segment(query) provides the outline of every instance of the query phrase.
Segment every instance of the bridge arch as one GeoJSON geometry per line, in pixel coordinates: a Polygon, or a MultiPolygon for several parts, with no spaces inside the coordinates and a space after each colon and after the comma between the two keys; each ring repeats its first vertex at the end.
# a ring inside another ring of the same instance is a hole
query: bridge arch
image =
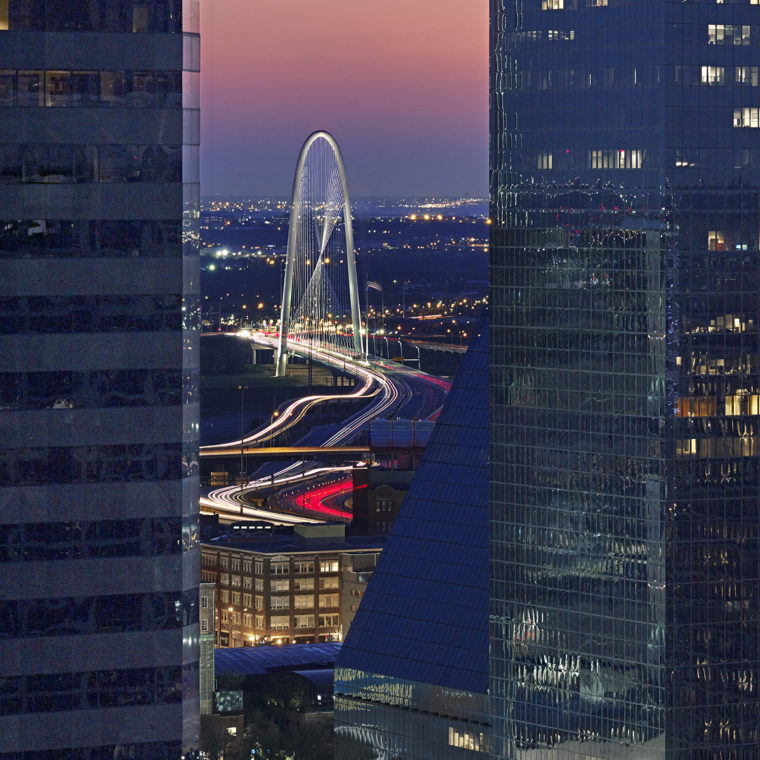
{"type": "Polygon", "coordinates": [[[352,223],[346,173],[339,146],[331,134],[322,129],[309,135],[301,148],[294,177],[281,308],[280,330],[276,360],[278,377],[285,372],[289,343],[328,343],[336,349],[358,356],[362,354],[361,320],[352,223]],[[342,216],[342,236],[337,232],[342,216]],[[347,296],[349,309],[341,300],[347,296]]]}

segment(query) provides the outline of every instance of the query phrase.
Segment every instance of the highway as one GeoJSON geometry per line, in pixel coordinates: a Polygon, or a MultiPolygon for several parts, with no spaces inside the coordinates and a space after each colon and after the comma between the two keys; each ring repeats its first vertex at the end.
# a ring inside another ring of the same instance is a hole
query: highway
{"type": "MultiPolygon", "coordinates": [[[[325,365],[338,369],[357,378],[357,387],[352,393],[339,395],[310,395],[289,402],[276,410],[270,422],[242,438],[213,446],[201,446],[201,457],[214,456],[226,451],[240,455],[241,447],[244,451],[274,443],[275,439],[302,419],[317,404],[338,399],[367,399],[366,406],[346,419],[339,428],[324,440],[310,442],[312,453],[315,447],[345,447],[362,432],[374,419],[401,416],[413,419],[434,419],[450,387],[449,382],[387,360],[354,361],[341,354],[309,344],[299,350],[299,345],[291,343],[291,349],[325,365]]],[[[338,467],[326,467],[317,462],[295,461],[267,477],[251,481],[242,492],[239,485],[216,489],[200,499],[201,509],[282,523],[303,521],[304,517],[277,513],[277,520],[272,520],[273,512],[246,505],[245,494],[275,487],[282,487],[294,482],[306,483],[333,473],[350,471],[356,459],[338,467]]],[[[250,340],[257,345],[276,349],[278,335],[266,333],[255,333],[250,340]]],[[[313,499],[299,507],[326,516],[331,508],[323,505],[333,494],[326,492],[318,510],[313,499]]]]}

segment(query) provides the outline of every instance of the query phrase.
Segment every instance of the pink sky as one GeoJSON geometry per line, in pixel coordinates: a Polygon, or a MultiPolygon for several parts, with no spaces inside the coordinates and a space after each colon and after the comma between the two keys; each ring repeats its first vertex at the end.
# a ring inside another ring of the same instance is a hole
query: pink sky
{"type": "Polygon", "coordinates": [[[488,0],[213,0],[202,5],[202,194],[207,195],[288,195],[300,145],[310,132],[323,128],[332,132],[342,147],[352,195],[451,195],[487,193],[488,97],[488,0]]]}

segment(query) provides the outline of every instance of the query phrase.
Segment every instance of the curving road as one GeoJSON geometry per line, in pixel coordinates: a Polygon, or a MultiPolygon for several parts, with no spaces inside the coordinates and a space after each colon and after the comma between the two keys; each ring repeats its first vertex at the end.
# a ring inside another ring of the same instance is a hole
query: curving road
{"type": "MultiPolygon", "coordinates": [[[[328,400],[366,398],[368,405],[349,417],[336,432],[318,443],[322,446],[335,446],[348,443],[359,434],[375,419],[392,415],[412,418],[435,419],[450,386],[449,382],[387,360],[353,361],[343,355],[309,345],[299,352],[297,344],[290,344],[293,351],[310,355],[313,360],[338,369],[357,378],[358,386],[352,393],[341,395],[313,395],[300,398],[281,406],[271,422],[244,437],[224,444],[202,447],[203,451],[216,452],[241,449],[241,445],[254,445],[267,443],[300,421],[313,406],[328,400]]],[[[269,476],[250,482],[244,491],[238,485],[214,490],[200,500],[201,509],[234,514],[284,523],[304,521],[304,517],[279,514],[276,520],[272,520],[272,512],[247,505],[244,494],[321,477],[328,473],[351,471],[353,463],[340,467],[326,467],[299,461],[290,464],[269,476]]],[[[251,342],[276,349],[278,339],[276,335],[256,333],[251,342]]],[[[320,500],[321,509],[313,510],[326,516],[331,509],[320,500]]],[[[325,492],[325,500],[333,494],[325,492]]]]}

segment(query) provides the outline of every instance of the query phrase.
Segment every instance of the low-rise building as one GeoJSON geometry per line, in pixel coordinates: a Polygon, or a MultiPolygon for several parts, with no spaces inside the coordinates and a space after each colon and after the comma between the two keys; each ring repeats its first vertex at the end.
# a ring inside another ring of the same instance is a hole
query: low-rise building
{"type": "Polygon", "coordinates": [[[342,640],[351,621],[344,619],[344,610],[351,608],[342,601],[349,592],[362,592],[360,576],[352,571],[361,566],[365,586],[384,544],[384,536],[346,536],[346,526],[340,523],[285,526],[256,525],[254,530],[242,525],[201,543],[201,581],[216,584],[216,642],[219,647],[238,647],[269,643],[300,643],[342,640]],[[351,579],[350,585],[343,582],[344,569],[351,579]]]}

